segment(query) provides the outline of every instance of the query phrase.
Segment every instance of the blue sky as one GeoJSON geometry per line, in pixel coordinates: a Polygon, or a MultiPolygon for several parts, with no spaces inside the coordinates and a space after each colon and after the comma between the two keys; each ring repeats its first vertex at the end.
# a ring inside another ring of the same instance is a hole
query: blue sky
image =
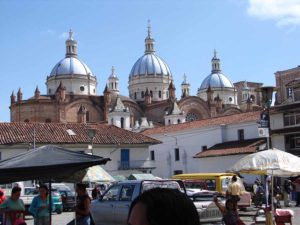
{"type": "Polygon", "coordinates": [[[21,87],[24,100],[32,97],[37,84],[42,94],[46,93],[45,81],[55,64],[65,56],[65,42],[70,27],[74,32],[74,36],[78,43],[78,57],[88,65],[98,80],[97,94],[102,95],[107,79],[111,72],[111,67],[115,66],[117,75],[120,80],[121,94],[128,95],[128,76],[134,63],[144,52],[144,39],[147,34],[147,20],[151,19],[152,35],[156,42],[156,54],[164,59],[168,64],[174,77],[178,99],[180,95],[180,85],[183,80],[183,73],[187,74],[187,80],[191,85],[191,94],[195,95],[203,80],[211,71],[211,59],[215,48],[218,52],[223,73],[233,82],[244,81],[262,82],[266,85],[275,85],[275,79],[274,72],[299,66],[300,38],[300,0],[294,0],[153,0],[84,0],[80,1],[54,0],[49,1],[35,0],[0,0],[0,60],[1,64],[0,79],[1,84],[0,93],[0,121],[10,121],[10,115],[9,106],[11,93],[21,87]]]}

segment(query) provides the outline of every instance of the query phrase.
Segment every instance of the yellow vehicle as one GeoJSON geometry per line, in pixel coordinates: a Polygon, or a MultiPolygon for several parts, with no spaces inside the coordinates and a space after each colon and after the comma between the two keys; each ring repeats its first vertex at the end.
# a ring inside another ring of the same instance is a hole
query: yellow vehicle
{"type": "MultiPolygon", "coordinates": [[[[172,179],[178,179],[183,180],[187,189],[198,189],[216,191],[225,195],[226,191],[228,188],[228,186],[231,182],[232,176],[236,174],[230,173],[189,173],[187,174],[180,174],[172,176],[172,179]]],[[[238,177],[238,181],[237,181],[241,188],[242,192],[241,197],[240,195],[241,200],[238,202],[238,206],[242,208],[251,206],[251,193],[250,193],[246,191],[242,180],[238,177]]]]}

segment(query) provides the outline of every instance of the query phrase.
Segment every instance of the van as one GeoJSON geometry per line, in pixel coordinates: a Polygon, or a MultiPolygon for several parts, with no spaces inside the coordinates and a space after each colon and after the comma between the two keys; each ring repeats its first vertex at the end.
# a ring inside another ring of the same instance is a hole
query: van
{"type": "MultiPolygon", "coordinates": [[[[229,185],[231,182],[232,176],[236,174],[230,173],[189,173],[187,174],[180,174],[172,176],[172,179],[178,179],[183,180],[185,185],[187,189],[198,189],[205,190],[216,191],[224,195],[225,195],[229,185]]],[[[237,181],[241,188],[242,192],[241,197],[240,195],[241,200],[238,203],[239,208],[243,208],[248,207],[251,205],[251,193],[246,191],[242,180],[238,177],[238,181],[237,181]]]]}

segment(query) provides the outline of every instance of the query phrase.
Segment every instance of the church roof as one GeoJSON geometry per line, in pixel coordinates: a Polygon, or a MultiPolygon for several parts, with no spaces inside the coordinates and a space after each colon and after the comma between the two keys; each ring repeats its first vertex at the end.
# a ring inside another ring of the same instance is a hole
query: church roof
{"type": "Polygon", "coordinates": [[[132,132],[112,125],[102,124],[86,124],[72,123],[68,124],[62,123],[0,123],[0,144],[12,144],[33,143],[34,134],[35,132],[35,142],[39,144],[77,144],[90,143],[90,139],[88,135],[88,129],[92,128],[96,130],[96,135],[93,141],[94,144],[108,145],[115,144],[145,144],[149,145],[154,144],[159,144],[160,141],[146,136],[142,134],[132,132]]]}
{"type": "Polygon", "coordinates": [[[147,135],[162,134],[172,132],[179,132],[184,130],[202,128],[207,127],[224,124],[242,123],[244,122],[257,121],[259,120],[261,111],[255,111],[253,112],[240,113],[236,114],[230,115],[200,120],[189,122],[179,124],[175,124],[156,128],[146,130],[141,133],[147,135]]]}
{"type": "Polygon", "coordinates": [[[254,153],[258,150],[260,146],[265,144],[266,140],[263,138],[257,138],[255,139],[241,140],[235,141],[231,141],[217,144],[208,149],[209,150],[202,151],[198,153],[194,156],[194,158],[198,158],[213,157],[229,155],[243,154],[254,153]]]}

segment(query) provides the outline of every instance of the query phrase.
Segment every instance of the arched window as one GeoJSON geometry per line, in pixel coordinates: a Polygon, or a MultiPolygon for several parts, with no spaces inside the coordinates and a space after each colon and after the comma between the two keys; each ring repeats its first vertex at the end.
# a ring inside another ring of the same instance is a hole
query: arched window
{"type": "Polygon", "coordinates": [[[134,99],[137,99],[137,94],[138,93],[134,92],[134,99]]]}
{"type": "Polygon", "coordinates": [[[159,98],[163,97],[162,96],[162,95],[161,91],[158,92],[159,98]]]}
{"type": "Polygon", "coordinates": [[[194,114],[196,113],[190,112],[188,113],[187,113],[186,117],[186,121],[189,122],[197,120],[199,120],[199,119],[198,115],[194,114]]]}
{"type": "Polygon", "coordinates": [[[86,111],[86,122],[90,122],[90,118],[89,111],[86,111]]]}
{"type": "Polygon", "coordinates": [[[177,123],[180,124],[181,122],[180,118],[179,120],[178,118],[177,123]]]}
{"type": "Polygon", "coordinates": [[[120,120],[121,124],[121,128],[124,128],[124,119],[125,118],[121,117],[121,122],[120,120]]]}
{"type": "Polygon", "coordinates": [[[153,97],[153,92],[154,91],[150,90],[150,96],[153,97]]]}
{"type": "Polygon", "coordinates": [[[142,91],[141,94],[141,98],[144,98],[144,91],[142,91]]]}
{"type": "Polygon", "coordinates": [[[168,124],[170,125],[171,124],[171,120],[168,120],[168,124]]]}

